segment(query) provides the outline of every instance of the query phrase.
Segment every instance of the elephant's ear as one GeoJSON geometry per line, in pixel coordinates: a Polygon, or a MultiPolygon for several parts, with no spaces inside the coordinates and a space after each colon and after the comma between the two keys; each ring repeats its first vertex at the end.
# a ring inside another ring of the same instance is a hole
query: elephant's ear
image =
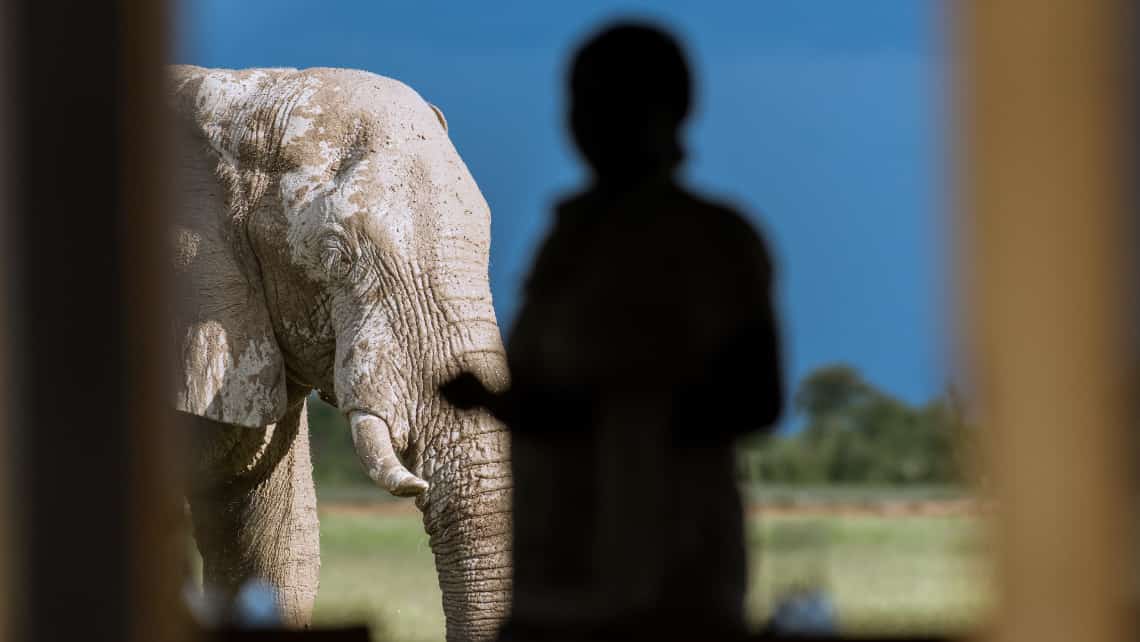
{"type": "MultiPolygon", "coordinates": [[[[258,428],[278,421],[286,411],[286,374],[283,356],[275,338],[259,267],[247,237],[245,217],[235,217],[230,197],[221,177],[228,171],[226,160],[212,147],[201,122],[196,122],[191,109],[179,113],[177,150],[179,162],[173,234],[176,301],[174,334],[179,349],[175,356],[175,409],[221,422],[258,428]]],[[[183,68],[182,73],[198,72],[197,68],[183,68]]]]}
{"type": "Polygon", "coordinates": [[[429,106],[433,111],[438,120],[443,128],[444,132],[448,132],[448,124],[446,119],[442,111],[439,107],[432,103],[428,103],[429,106]]]}
{"type": "Polygon", "coordinates": [[[283,356],[275,338],[259,270],[243,230],[210,223],[213,218],[205,208],[193,207],[186,214],[198,213],[199,217],[183,216],[175,228],[177,301],[175,330],[179,348],[176,358],[176,386],[175,405],[178,410],[221,422],[258,428],[276,422],[286,411],[286,376],[283,356]]]}
{"type": "Polygon", "coordinates": [[[179,387],[176,398],[176,409],[220,422],[251,427],[261,427],[277,422],[286,411],[286,382],[283,360],[273,337],[251,330],[251,321],[223,318],[201,320],[184,325],[179,362],[180,372],[179,387]]]}

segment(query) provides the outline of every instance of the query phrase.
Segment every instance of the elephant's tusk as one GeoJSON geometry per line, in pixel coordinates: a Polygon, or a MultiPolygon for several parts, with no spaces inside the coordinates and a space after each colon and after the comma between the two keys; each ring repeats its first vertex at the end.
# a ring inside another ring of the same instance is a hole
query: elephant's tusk
{"type": "Polygon", "coordinates": [[[428,483],[411,472],[400,462],[394,450],[389,429],[385,422],[376,416],[365,412],[353,411],[349,418],[355,450],[370,478],[395,496],[407,497],[420,495],[428,489],[428,483]]]}

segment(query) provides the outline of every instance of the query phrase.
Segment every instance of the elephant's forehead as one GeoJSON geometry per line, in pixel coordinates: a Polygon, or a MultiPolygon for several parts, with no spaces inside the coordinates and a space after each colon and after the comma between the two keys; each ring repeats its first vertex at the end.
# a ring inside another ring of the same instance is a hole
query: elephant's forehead
{"type": "Polygon", "coordinates": [[[286,107],[286,113],[267,114],[266,130],[278,128],[277,172],[291,245],[300,248],[321,235],[328,224],[334,222],[400,248],[405,255],[420,256],[434,252],[440,232],[447,232],[477,246],[476,250],[485,251],[489,220],[486,203],[450,140],[439,116],[423,98],[401,82],[364,72],[328,69],[303,71],[275,83],[276,101],[286,107]]]}
{"type": "Polygon", "coordinates": [[[431,107],[414,90],[398,81],[358,70],[318,68],[305,70],[283,69],[212,70],[180,66],[172,70],[176,96],[181,96],[180,108],[192,113],[215,150],[238,171],[256,170],[274,174],[298,168],[326,167],[362,148],[397,149],[446,134],[431,107]]]}
{"type": "Polygon", "coordinates": [[[395,152],[418,146],[424,141],[446,135],[428,104],[415,92],[401,83],[371,74],[350,73],[346,70],[328,70],[326,74],[302,75],[294,88],[284,90],[288,95],[283,98],[289,113],[283,120],[280,154],[286,165],[303,168],[329,167],[347,157],[380,150],[395,152]]]}

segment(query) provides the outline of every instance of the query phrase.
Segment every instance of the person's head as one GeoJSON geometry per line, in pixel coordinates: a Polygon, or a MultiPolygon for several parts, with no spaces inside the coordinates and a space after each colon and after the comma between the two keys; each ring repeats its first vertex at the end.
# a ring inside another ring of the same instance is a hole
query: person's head
{"type": "Polygon", "coordinates": [[[569,75],[570,105],[570,124],[575,141],[586,160],[601,179],[617,179],[674,169],[684,157],[679,140],[680,128],[689,111],[691,84],[688,66],[681,48],[673,38],[658,28],[644,24],[624,22],[608,27],[587,41],[576,53],[569,75]]]}

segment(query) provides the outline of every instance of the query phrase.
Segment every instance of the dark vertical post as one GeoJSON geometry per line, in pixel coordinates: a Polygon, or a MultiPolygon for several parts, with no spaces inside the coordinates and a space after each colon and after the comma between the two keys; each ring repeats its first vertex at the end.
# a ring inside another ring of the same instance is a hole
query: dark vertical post
{"type": "MultiPolygon", "coordinates": [[[[12,580],[13,533],[17,528],[16,516],[12,506],[12,490],[14,478],[10,443],[11,426],[9,422],[9,387],[7,361],[9,346],[8,314],[0,313],[0,597],[0,636],[0,640],[9,640],[14,636],[11,618],[17,597],[12,580]]],[[[12,159],[11,121],[9,116],[11,97],[0,98],[0,257],[10,256],[7,223],[10,219],[12,202],[9,175],[12,159]]],[[[15,37],[9,27],[11,16],[9,3],[0,4],[0,93],[9,95],[15,37]]],[[[9,301],[7,279],[0,277],[0,302],[9,301]]],[[[0,310],[6,310],[6,306],[0,304],[0,310]]],[[[6,267],[0,262],[0,270],[6,267]]]]}
{"type": "Polygon", "coordinates": [[[177,640],[182,633],[176,599],[179,554],[185,549],[177,535],[177,490],[172,484],[174,471],[164,456],[170,431],[161,410],[163,304],[158,258],[163,246],[163,166],[160,88],[165,36],[164,3],[133,0],[68,3],[51,0],[8,2],[11,17],[4,26],[19,34],[4,80],[9,103],[5,129],[14,134],[4,267],[10,347],[5,364],[10,402],[5,409],[15,451],[19,553],[14,583],[22,598],[17,633],[26,640],[177,640]]]}
{"type": "Polygon", "coordinates": [[[124,250],[120,285],[125,293],[125,330],[128,446],[129,542],[131,565],[129,602],[132,606],[131,639],[137,642],[160,640],[178,642],[188,639],[186,615],[179,604],[183,570],[188,569],[186,530],[183,522],[182,453],[170,405],[167,361],[172,350],[167,317],[170,307],[164,267],[169,264],[168,213],[172,206],[168,199],[173,164],[170,160],[171,140],[164,89],[167,54],[168,2],[157,0],[121,0],[119,66],[121,170],[118,186],[122,194],[118,220],[124,250]]]}

